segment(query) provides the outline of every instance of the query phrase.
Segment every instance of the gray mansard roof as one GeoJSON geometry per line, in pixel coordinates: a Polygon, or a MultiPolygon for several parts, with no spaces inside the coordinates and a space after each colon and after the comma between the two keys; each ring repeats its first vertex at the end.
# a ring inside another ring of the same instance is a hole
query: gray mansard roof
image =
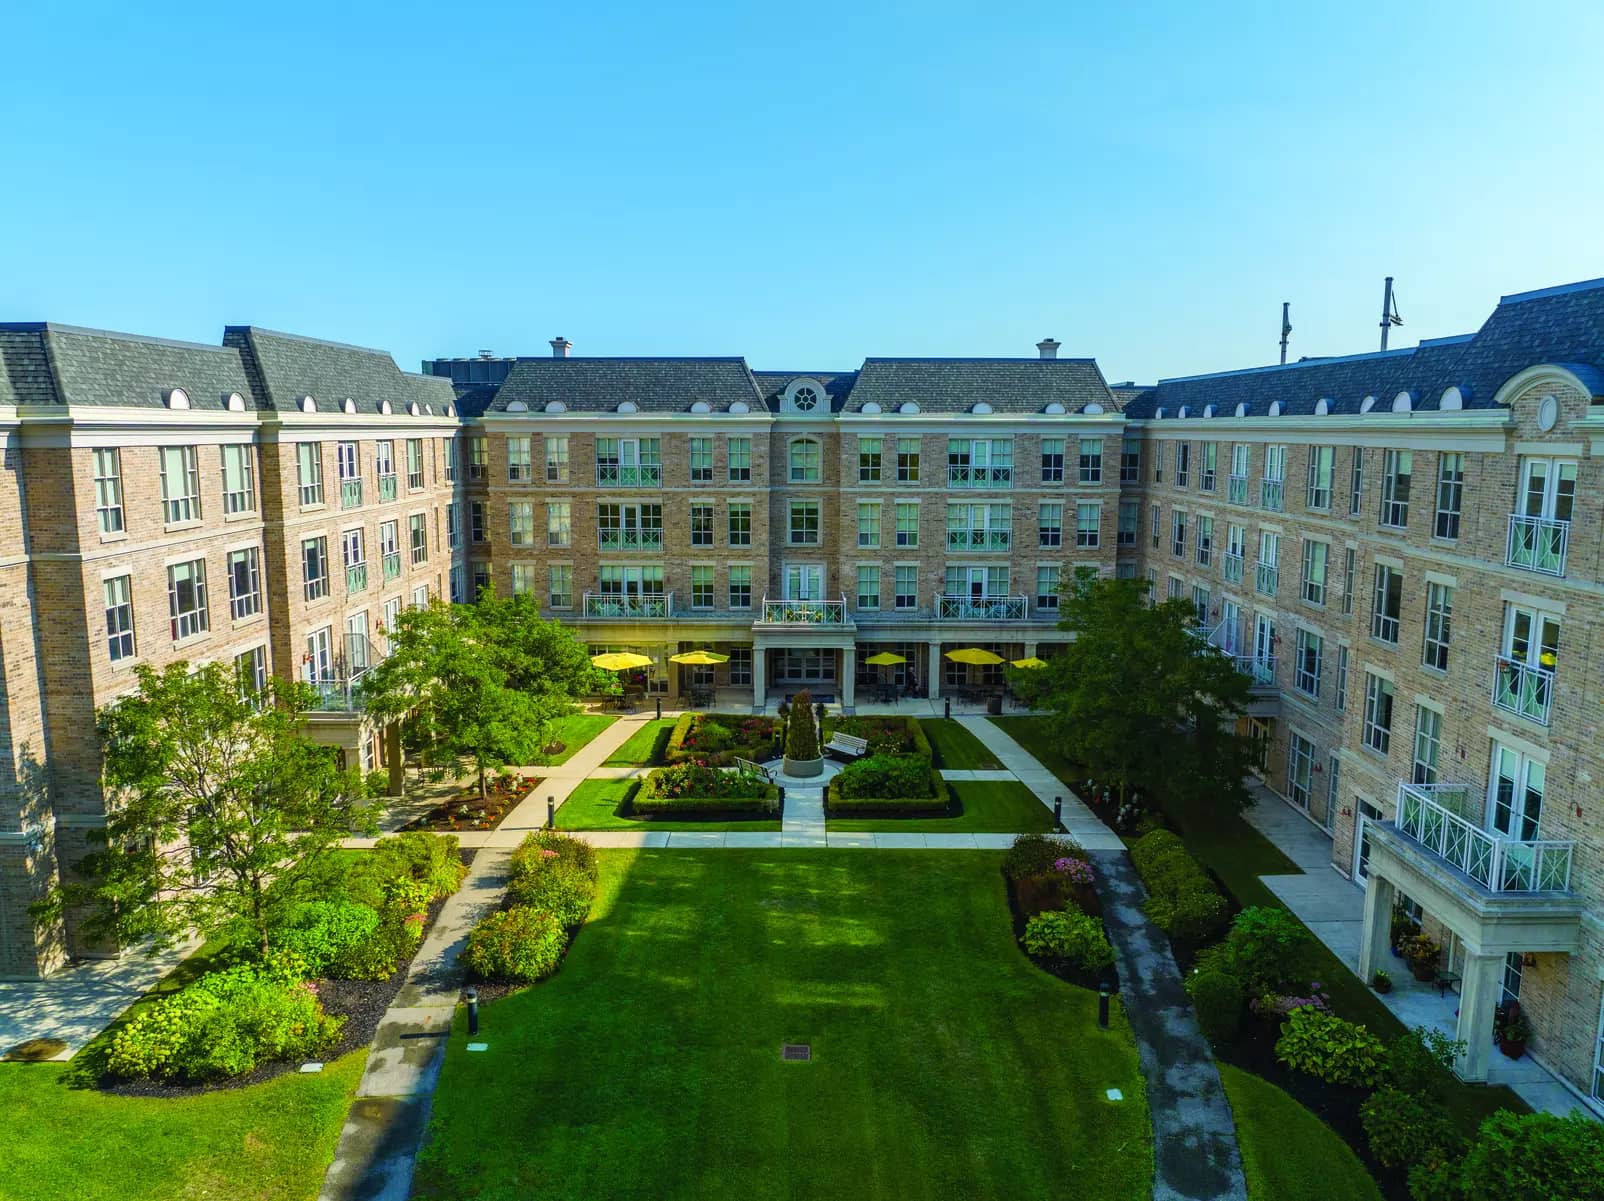
{"type": "Polygon", "coordinates": [[[230,393],[239,393],[249,407],[253,393],[238,351],[232,349],[46,323],[0,323],[0,403],[27,405],[60,404],[95,406],[166,407],[171,389],[181,388],[195,410],[221,410],[230,393]]]}
{"type": "Polygon", "coordinates": [[[1417,346],[1337,358],[1306,359],[1292,364],[1164,380],[1127,401],[1126,416],[1141,419],[1178,416],[1201,417],[1212,404],[1214,416],[1233,417],[1241,404],[1245,416],[1264,417],[1277,401],[1283,414],[1313,414],[1322,399],[1332,414],[1359,413],[1366,397],[1373,397],[1376,411],[1390,412],[1399,393],[1409,392],[1412,411],[1438,410],[1445,389],[1458,388],[1464,409],[1491,409],[1500,386],[1520,371],[1540,363],[1604,365],[1604,280],[1595,280],[1504,297],[1477,333],[1425,341],[1417,346]]]}
{"type": "Polygon", "coordinates": [[[301,397],[311,395],[322,412],[337,411],[347,397],[353,400],[358,413],[374,413],[387,400],[395,412],[404,412],[409,404],[428,405],[436,415],[443,415],[456,398],[449,379],[403,372],[387,352],[287,334],[252,326],[228,326],[224,332],[224,345],[238,349],[250,371],[260,409],[297,410],[301,397]]]}
{"type": "Polygon", "coordinates": [[[1097,364],[1091,359],[1051,359],[946,358],[930,359],[866,358],[845,404],[846,412],[862,412],[865,405],[878,405],[880,412],[894,413],[909,402],[925,413],[969,412],[977,402],[988,404],[994,413],[1043,413],[1051,403],[1062,405],[1066,413],[1075,413],[1092,403],[1112,412],[1116,404],[1097,364]]]}
{"type": "Polygon", "coordinates": [[[510,404],[521,403],[531,412],[542,412],[552,403],[574,412],[615,412],[621,403],[632,402],[640,412],[687,412],[697,401],[707,403],[713,412],[727,412],[731,404],[742,403],[755,412],[764,406],[755,378],[743,358],[521,358],[514,366],[488,406],[491,412],[505,412],[510,404]]]}

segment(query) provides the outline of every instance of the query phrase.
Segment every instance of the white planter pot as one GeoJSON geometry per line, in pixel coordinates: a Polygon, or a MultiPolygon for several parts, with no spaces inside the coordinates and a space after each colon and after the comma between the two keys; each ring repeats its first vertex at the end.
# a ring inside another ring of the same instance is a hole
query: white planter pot
{"type": "Polygon", "coordinates": [[[822,757],[806,760],[796,760],[789,757],[783,757],[783,771],[786,776],[796,778],[810,778],[822,775],[824,762],[822,757]]]}

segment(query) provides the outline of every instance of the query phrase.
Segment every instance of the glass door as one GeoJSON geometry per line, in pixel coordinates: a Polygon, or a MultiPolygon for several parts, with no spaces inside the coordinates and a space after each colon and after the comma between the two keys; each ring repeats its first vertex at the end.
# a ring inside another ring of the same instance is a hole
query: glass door
{"type": "Polygon", "coordinates": [[[815,564],[788,564],[785,569],[785,600],[823,600],[823,566],[815,564]]]}
{"type": "Polygon", "coordinates": [[[1358,800],[1356,809],[1355,854],[1353,875],[1356,882],[1362,885],[1368,881],[1368,864],[1370,849],[1368,838],[1368,823],[1372,821],[1381,821],[1384,815],[1379,808],[1367,801],[1358,800]]]}
{"type": "Polygon", "coordinates": [[[325,683],[332,679],[332,638],[331,627],[326,626],[312,631],[307,635],[305,664],[307,681],[314,684],[325,683]]]}
{"type": "Polygon", "coordinates": [[[1228,599],[1222,601],[1221,610],[1222,616],[1220,638],[1220,647],[1226,653],[1234,656],[1241,653],[1241,615],[1239,603],[1228,599]]]}
{"type": "Polygon", "coordinates": [[[1273,682],[1275,673],[1274,650],[1276,637],[1273,616],[1258,612],[1255,617],[1253,652],[1253,675],[1256,681],[1262,684],[1273,682]]]}

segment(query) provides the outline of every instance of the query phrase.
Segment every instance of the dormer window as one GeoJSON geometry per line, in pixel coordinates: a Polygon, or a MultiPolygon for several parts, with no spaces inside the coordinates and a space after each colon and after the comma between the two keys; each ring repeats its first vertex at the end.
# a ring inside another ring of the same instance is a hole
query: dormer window
{"type": "Polygon", "coordinates": [[[819,405],[819,396],[816,390],[810,386],[804,385],[796,388],[792,398],[794,408],[798,411],[805,412],[814,411],[819,405]]]}
{"type": "Polygon", "coordinates": [[[819,380],[809,377],[799,377],[792,380],[785,389],[781,398],[782,411],[791,413],[808,414],[828,412],[829,406],[824,386],[819,380]]]}

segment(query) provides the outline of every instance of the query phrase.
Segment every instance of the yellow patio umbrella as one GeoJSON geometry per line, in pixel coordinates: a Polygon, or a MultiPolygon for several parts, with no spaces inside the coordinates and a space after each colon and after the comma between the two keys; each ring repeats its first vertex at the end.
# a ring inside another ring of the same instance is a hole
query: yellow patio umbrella
{"type": "Polygon", "coordinates": [[[875,666],[891,666],[906,663],[907,659],[903,656],[888,651],[878,653],[865,659],[865,664],[875,666]]]}
{"type": "Polygon", "coordinates": [[[670,661],[678,664],[695,665],[716,665],[725,663],[729,661],[730,655],[700,649],[691,651],[678,653],[670,656],[670,661]]]}
{"type": "Polygon", "coordinates": [[[995,665],[1003,662],[1002,657],[990,651],[976,647],[970,647],[946,652],[945,657],[951,661],[971,665],[995,665]]]}
{"type": "Polygon", "coordinates": [[[1012,666],[1016,668],[1025,669],[1038,669],[1047,666],[1046,661],[1036,657],[1032,656],[1012,661],[1012,666]]]}
{"type": "Polygon", "coordinates": [[[651,657],[631,652],[614,652],[591,656],[592,665],[605,670],[616,671],[650,666],[652,662],[651,657]]]}

